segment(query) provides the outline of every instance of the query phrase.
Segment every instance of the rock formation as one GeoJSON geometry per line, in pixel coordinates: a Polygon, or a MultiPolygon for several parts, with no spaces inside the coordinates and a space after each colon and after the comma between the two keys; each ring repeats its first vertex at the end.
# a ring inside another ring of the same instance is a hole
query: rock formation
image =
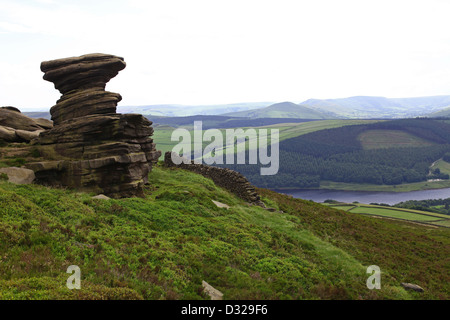
{"type": "Polygon", "coordinates": [[[27,167],[35,171],[37,182],[45,184],[65,186],[104,194],[115,198],[141,195],[143,185],[147,183],[147,178],[153,164],[160,157],[160,152],[155,149],[155,145],[150,137],[153,133],[152,123],[140,114],[116,114],[116,107],[121,98],[119,94],[105,91],[106,83],[126,66],[123,58],[104,54],[90,54],[81,56],[42,62],[41,69],[44,73],[44,79],[53,82],[56,89],[63,95],[50,110],[54,126],[53,129],[41,133],[37,143],[42,156],[48,161],[28,164],[27,167]]]}
{"type": "Polygon", "coordinates": [[[34,119],[26,116],[21,113],[20,110],[14,107],[9,106],[0,108],[0,139],[9,142],[29,142],[38,136],[42,132],[53,127],[52,122],[44,118],[34,119]]]}

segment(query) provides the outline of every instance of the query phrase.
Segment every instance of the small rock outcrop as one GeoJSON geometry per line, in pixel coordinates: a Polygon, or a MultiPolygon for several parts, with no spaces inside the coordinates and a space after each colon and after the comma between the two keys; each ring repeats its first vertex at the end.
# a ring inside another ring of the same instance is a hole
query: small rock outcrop
{"type": "Polygon", "coordinates": [[[222,168],[201,164],[197,164],[192,161],[190,163],[186,163],[187,161],[178,155],[177,153],[169,151],[165,153],[164,164],[167,167],[177,167],[203,175],[205,177],[212,179],[215,184],[227,190],[236,195],[240,198],[252,204],[260,206],[264,208],[266,207],[260,198],[256,190],[244,176],[238,172],[227,168],[222,168]],[[179,158],[174,163],[175,158],[179,158]]]}
{"type": "Polygon", "coordinates": [[[402,287],[406,289],[406,290],[410,290],[418,292],[424,292],[424,289],[421,287],[415,284],[407,283],[401,283],[402,287]]]}
{"type": "Polygon", "coordinates": [[[53,82],[56,89],[63,95],[50,110],[54,126],[51,130],[41,133],[36,143],[41,154],[47,161],[28,164],[27,167],[33,170],[39,183],[70,187],[94,192],[116,198],[142,195],[142,186],[148,182],[148,174],[161,153],[155,149],[155,145],[150,137],[153,133],[152,123],[140,114],[116,114],[116,107],[121,98],[120,94],[105,91],[106,83],[124,69],[126,65],[123,58],[105,54],[89,54],[81,56],[42,62],[41,69],[44,73],[44,79],[53,82]]]}
{"type": "Polygon", "coordinates": [[[25,168],[12,167],[8,167],[6,168],[0,168],[0,174],[4,174],[8,177],[8,181],[15,184],[32,184],[35,178],[35,175],[33,171],[25,168]]]}
{"type": "Polygon", "coordinates": [[[31,118],[22,114],[19,109],[9,106],[0,108],[0,139],[9,142],[29,142],[39,136],[44,131],[53,127],[53,125],[51,121],[42,118],[36,119],[31,118]]]}
{"type": "Polygon", "coordinates": [[[202,280],[203,291],[208,295],[210,296],[211,300],[223,300],[223,293],[216,289],[206,282],[207,281],[202,280]]]}

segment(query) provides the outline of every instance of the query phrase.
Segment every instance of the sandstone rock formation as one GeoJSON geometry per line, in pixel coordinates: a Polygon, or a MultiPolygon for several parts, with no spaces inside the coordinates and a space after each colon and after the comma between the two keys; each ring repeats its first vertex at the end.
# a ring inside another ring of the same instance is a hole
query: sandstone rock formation
{"type": "Polygon", "coordinates": [[[44,184],[65,186],[104,194],[114,198],[141,195],[143,185],[147,183],[147,177],[152,165],[160,157],[160,152],[155,149],[155,145],[150,137],[153,133],[152,123],[140,114],[116,114],[116,107],[121,98],[119,94],[105,91],[106,83],[126,66],[123,58],[104,54],[90,54],[81,56],[42,62],[41,69],[44,73],[44,79],[52,82],[63,95],[50,110],[54,126],[53,129],[43,132],[37,141],[40,154],[48,161],[29,164],[26,166],[35,171],[37,181],[44,184]]]}
{"type": "Polygon", "coordinates": [[[20,110],[14,107],[9,106],[0,108],[0,139],[9,142],[29,142],[38,137],[40,133],[53,127],[52,122],[46,119],[38,118],[40,119],[34,119],[26,116],[21,113],[20,110]]]}

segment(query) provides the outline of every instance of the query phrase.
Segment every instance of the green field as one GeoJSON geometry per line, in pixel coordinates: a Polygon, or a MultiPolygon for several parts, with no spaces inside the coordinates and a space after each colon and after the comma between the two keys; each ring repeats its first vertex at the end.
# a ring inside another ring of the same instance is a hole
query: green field
{"type": "Polygon", "coordinates": [[[357,190],[362,191],[373,191],[396,192],[406,192],[424,190],[440,189],[445,188],[450,188],[450,180],[444,180],[442,181],[427,181],[412,183],[406,183],[398,185],[386,185],[364,184],[350,183],[327,181],[321,181],[321,185],[318,189],[336,190],[349,191],[353,191],[357,190]]]}
{"type": "MultiPolygon", "coordinates": [[[[336,128],[344,126],[375,123],[381,120],[321,120],[319,121],[314,121],[299,123],[285,123],[267,126],[258,127],[254,127],[254,129],[279,129],[279,134],[280,141],[320,130],[336,128]]],[[[171,142],[171,134],[176,128],[168,126],[158,126],[154,128],[153,140],[157,145],[157,149],[162,151],[161,160],[166,151],[171,151],[174,146],[178,144],[178,141],[171,142]]],[[[224,137],[226,136],[226,129],[219,129],[224,137]]],[[[248,143],[247,141],[245,148],[248,149],[248,143]]],[[[250,129],[246,127],[242,130],[250,129]]],[[[208,143],[204,143],[206,146],[208,143]]],[[[192,137],[192,130],[191,135],[192,137]]]]}
{"type": "Polygon", "coordinates": [[[405,147],[424,147],[429,146],[435,144],[431,142],[418,137],[406,132],[398,130],[367,130],[359,135],[358,139],[361,143],[364,149],[394,148],[405,147]]]}
{"type": "Polygon", "coordinates": [[[434,163],[434,165],[430,168],[434,169],[439,168],[442,174],[443,173],[450,174],[450,163],[447,162],[441,159],[434,163]]]}
{"type": "Polygon", "coordinates": [[[349,212],[363,214],[371,215],[415,222],[419,222],[442,226],[450,227],[450,216],[448,215],[422,211],[398,208],[379,206],[374,205],[352,204],[329,204],[328,206],[349,212]]]}
{"type": "Polygon", "coordinates": [[[260,128],[278,128],[280,131],[280,141],[292,138],[309,133],[321,130],[328,129],[337,128],[350,125],[354,125],[369,124],[379,122],[382,120],[320,120],[318,121],[313,121],[301,123],[291,123],[279,124],[262,127],[260,128]]]}

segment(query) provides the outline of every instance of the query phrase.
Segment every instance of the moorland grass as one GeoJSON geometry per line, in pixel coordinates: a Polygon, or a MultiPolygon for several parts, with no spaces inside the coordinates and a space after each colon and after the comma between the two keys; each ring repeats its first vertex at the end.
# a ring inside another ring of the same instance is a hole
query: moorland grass
{"type": "Polygon", "coordinates": [[[251,206],[200,175],[178,169],[167,169],[156,166],[149,177],[151,185],[145,188],[145,197],[114,200],[91,199],[91,194],[34,185],[15,185],[4,181],[0,182],[0,299],[209,299],[202,291],[202,279],[224,293],[224,299],[448,299],[449,287],[448,283],[449,231],[408,225],[390,221],[382,221],[290,197],[267,190],[259,190],[265,203],[278,211],[272,212],[256,206],[251,206]],[[382,290],[369,290],[366,286],[366,267],[378,264],[382,271],[382,290]],[[66,270],[69,265],[79,265],[82,273],[82,289],[71,291],[65,287],[67,278],[66,270]],[[401,287],[400,282],[415,282],[427,290],[422,294],[407,292],[401,287]],[[230,209],[217,208],[211,199],[230,205],[230,209]]]}

